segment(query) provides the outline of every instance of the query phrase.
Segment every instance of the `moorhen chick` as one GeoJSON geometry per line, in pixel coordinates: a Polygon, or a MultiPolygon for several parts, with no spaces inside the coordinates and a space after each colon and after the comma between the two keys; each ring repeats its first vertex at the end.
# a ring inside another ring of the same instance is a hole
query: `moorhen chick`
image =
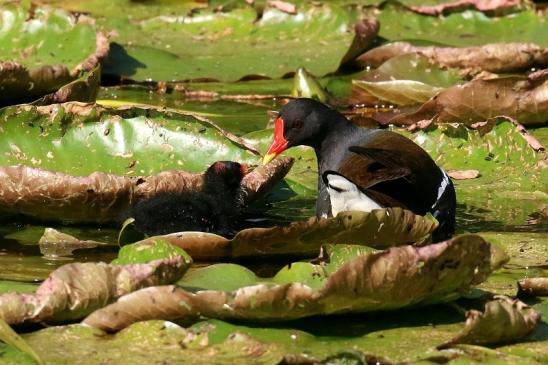
{"type": "Polygon", "coordinates": [[[455,225],[456,196],[453,184],[448,176],[423,149],[406,137],[386,130],[361,128],[353,124],[337,111],[317,101],[310,99],[295,99],[282,108],[275,122],[274,139],[262,162],[267,163],[288,148],[299,145],[309,146],[314,148],[318,161],[319,180],[316,213],[318,217],[326,217],[336,215],[339,211],[358,210],[368,211],[384,207],[402,207],[420,215],[430,212],[440,223],[432,238],[436,241],[448,238],[454,233],[455,225]]]}
{"type": "Polygon", "coordinates": [[[248,171],[247,165],[229,161],[217,161],[206,170],[202,190],[194,192],[163,193],[141,201],[131,208],[124,216],[135,218],[134,225],[137,230],[150,236],[167,234],[175,232],[190,231],[209,232],[224,235],[232,235],[235,229],[243,206],[243,191],[241,187],[241,181],[248,171]]]}

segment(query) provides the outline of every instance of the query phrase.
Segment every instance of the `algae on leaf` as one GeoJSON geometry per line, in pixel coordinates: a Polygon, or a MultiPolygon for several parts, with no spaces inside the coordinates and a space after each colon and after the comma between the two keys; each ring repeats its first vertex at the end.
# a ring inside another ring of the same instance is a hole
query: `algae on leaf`
{"type": "MultiPolygon", "coordinates": [[[[242,333],[233,333],[221,342],[212,343],[208,338],[208,332],[186,329],[172,322],[160,321],[139,322],[112,336],[96,329],[81,325],[57,326],[44,329],[23,335],[23,339],[29,344],[46,364],[72,365],[76,364],[101,365],[108,363],[143,365],[162,363],[178,365],[224,364],[245,365],[251,364],[262,365],[277,365],[284,359],[283,348],[278,344],[262,342],[242,333]]],[[[0,364],[16,364],[35,365],[19,356],[14,348],[0,344],[0,364]]]]}

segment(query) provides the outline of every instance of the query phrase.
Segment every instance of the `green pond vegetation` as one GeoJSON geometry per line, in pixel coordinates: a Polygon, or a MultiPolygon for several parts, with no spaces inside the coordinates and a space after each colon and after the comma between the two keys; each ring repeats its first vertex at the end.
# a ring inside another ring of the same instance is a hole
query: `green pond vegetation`
{"type": "Polygon", "coordinates": [[[0,364],[375,364],[542,364],[548,362],[548,168],[548,132],[547,7],[528,1],[456,4],[452,1],[308,1],[56,0],[0,1],[0,352],[0,364]],[[395,207],[371,212],[342,212],[336,217],[320,220],[314,218],[318,176],[316,156],[311,148],[293,147],[268,166],[259,165],[272,139],[274,114],[292,97],[313,97],[333,106],[363,128],[388,128],[420,144],[454,179],[457,193],[457,235],[441,244],[428,241],[438,222],[395,207]],[[194,232],[147,238],[133,231],[131,219],[121,225],[122,214],[131,202],[183,185],[194,190],[202,172],[217,160],[234,160],[256,167],[242,182],[247,207],[234,237],[194,232]],[[518,294],[518,282],[535,277],[545,284],[532,295],[518,294]]]}

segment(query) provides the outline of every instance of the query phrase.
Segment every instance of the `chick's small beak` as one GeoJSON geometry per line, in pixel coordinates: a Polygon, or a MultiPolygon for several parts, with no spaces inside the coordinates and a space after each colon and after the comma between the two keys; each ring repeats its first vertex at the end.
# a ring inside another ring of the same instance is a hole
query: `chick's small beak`
{"type": "Polygon", "coordinates": [[[251,172],[252,170],[252,166],[251,168],[248,164],[242,163],[240,166],[240,170],[243,176],[244,176],[251,172]]]}
{"type": "Polygon", "coordinates": [[[288,145],[288,141],[284,138],[284,122],[282,118],[278,117],[275,122],[274,137],[273,141],[270,147],[264,157],[262,162],[264,166],[265,165],[272,160],[286,149],[288,145]]]}

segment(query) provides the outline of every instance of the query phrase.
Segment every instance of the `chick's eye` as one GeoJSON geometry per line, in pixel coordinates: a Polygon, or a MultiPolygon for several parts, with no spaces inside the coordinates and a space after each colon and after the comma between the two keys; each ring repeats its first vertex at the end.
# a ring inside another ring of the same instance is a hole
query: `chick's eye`
{"type": "Polygon", "coordinates": [[[293,128],[298,129],[302,128],[303,124],[303,121],[299,119],[298,119],[296,120],[295,120],[292,126],[293,128]]]}

